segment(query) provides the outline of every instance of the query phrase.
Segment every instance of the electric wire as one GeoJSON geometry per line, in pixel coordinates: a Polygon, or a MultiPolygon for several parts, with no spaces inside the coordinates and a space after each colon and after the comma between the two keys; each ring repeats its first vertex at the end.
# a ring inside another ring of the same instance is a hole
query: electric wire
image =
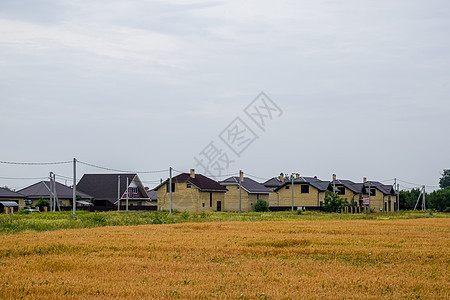
{"type": "Polygon", "coordinates": [[[167,172],[167,170],[161,170],[143,171],[132,171],[122,170],[105,167],[100,166],[78,160],[77,161],[77,162],[87,166],[104,170],[117,172],[124,173],[131,173],[150,174],[167,172]]]}
{"type": "Polygon", "coordinates": [[[17,180],[32,180],[47,179],[47,177],[5,177],[1,176],[0,179],[17,180]]]}
{"type": "Polygon", "coordinates": [[[31,165],[35,166],[40,165],[53,165],[68,164],[73,162],[71,161],[65,161],[47,162],[18,162],[4,161],[0,161],[1,164],[20,165],[31,165]]]}

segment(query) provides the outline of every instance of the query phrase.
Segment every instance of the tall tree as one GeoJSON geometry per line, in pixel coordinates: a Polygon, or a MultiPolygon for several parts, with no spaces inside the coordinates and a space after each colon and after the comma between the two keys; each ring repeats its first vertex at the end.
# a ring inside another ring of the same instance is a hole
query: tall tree
{"type": "Polygon", "coordinates": [[[439,182],[439,186],[443,189],[446,187],[450,187],[450,169],[444,169],[441,177],[439,182]]]}

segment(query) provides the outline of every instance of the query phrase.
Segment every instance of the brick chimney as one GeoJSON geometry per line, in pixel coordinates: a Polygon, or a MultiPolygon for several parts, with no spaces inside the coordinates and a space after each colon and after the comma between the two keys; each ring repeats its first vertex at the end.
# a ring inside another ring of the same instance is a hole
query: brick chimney
{"type": "Polygon", "coordinates": [[[281,182],[284,182],[284,174],[282,173],[281,172],[279,178],[281,182]]]}
{"type": "Polygon", "coordinates": [[[190,176],[191,178],[195,178],[195,169],[190,169],[190,176]]]}
{"type": "Polygon", "coordinates": [[[367,178],[365,177],[363,177],[363,183],[366,183],[367,182],[367,178]]]}

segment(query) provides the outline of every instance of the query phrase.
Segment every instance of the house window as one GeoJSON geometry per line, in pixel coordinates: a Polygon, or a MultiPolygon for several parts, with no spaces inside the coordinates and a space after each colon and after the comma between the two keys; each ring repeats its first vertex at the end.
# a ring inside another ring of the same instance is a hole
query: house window
{"type": "Polygon", "coordinates": [[[142,202],[137,202],[138,207],[139,206],[142,206],[142,202]]]}
{"type": "Polygon", "coordinates": [[[338,186],[337,188],[336,186],[337,192],[337,194],[340,195],[345,195],[345,187],[343,186],[338,186]]]}
{"type": "Polygon", "coordinates": [[[202,207],[205,207],[205,203],[202,203],[202,207]]]}
{"type": "Polygon", "coordinates": [[[239,188],[241,187],[237,186],[237,190],[239,190],[239,188]]]}
{"type": "Polygon", "coordinates": [[[290,186],[288,185],[286,185],[285,189],[290,189],[290,186]]]}
{"type": "Polygon", "coordinates": [[[212,196],[212,192],[210,192],[210,207],[212,207],[212,201],[213,203],[212,196]]]}
{"type": "Polygon", "coordinates": [[[186,188],[191,188],[191,184],[189,183],[187,183],[186,188]]]}
{"type": "Polygon", "coordinates": [[[309,193],[309,185],[301,185],[301,191],[302,195],[304,193],[309,193]]]}
{"type": "Polygon", "coordinates": [[[261,195],[257,194],[257,200],[261,199],[260,198],[259,196],[261,195]]]}
{"type": "MultiPolygon", "coordinates": [[[[169,183],[167,183],[166,186],[166,192],[170,192],[169,183]]],[[[176,183],[172,182],[172,192],[175,192],[175,184],[176,183]]]]}
{"type": "Polygon", "coordinates": [[[128,197],[131,198],[138,198],[138,188],[136,187],[130,187],[128,191],[128,197]]]}
{"type": "Polygon", "coordinates": [[[370,196],[376,196],[376,188],[370,188],[370,196]]]}

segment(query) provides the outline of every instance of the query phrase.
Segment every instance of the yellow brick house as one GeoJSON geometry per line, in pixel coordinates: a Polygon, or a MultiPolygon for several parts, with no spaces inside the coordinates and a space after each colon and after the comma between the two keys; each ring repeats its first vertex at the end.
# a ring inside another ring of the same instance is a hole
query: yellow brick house
{"type": "Polygon", "coordinates": [[[172,178],[172,186],[170,189],[169,178],[154,189],[157,191],[157,204],[158,210],[169,211],[170,209],[170,190],[172,187],[172,210],[193,212],[214,211],[222,211],[224,207],[225,194],[227,191],[226,187],[221,185],[216,181],[201,174],[196,174],[194,169],[191,169],[190,173],[182,173],[172,178]]]}
{"type": "MultiPolygon", "coordinates": [[[[269,196],[272,192],[262,184],[257,182],[252,179],[247,177],[243,177],[240,183],[241,189],[241,211],[246,212],[253,211],[253,205],[259,200],[263,200],[269,203],[269,196]]],[[[239,211],[239,177],[231,177],[219,182],[221,185],[226,187],[228,191],[226,193],[224,199],[224,210],[229,211],[239,211]]]]}
{"type": "Polygon", "coordinates": [[[282,173],[277,177],[275,177],[271,178],[263,183],[264,186],[273,192],[269,194],[269,206],[272,207],[278,207],[279,205],[278,193],[274,191],[276,190],[280,187],[286,182],[290,182],[285,178],[283,173],[282,173]]]}
{"type": "Polygon", "coordinates": [[[397,200],[396,193],[392,185],[385,185],[379,182],[375,181],[366,181],[364,177],[363,188],[364,195],[363,196],[366,200],[366,205],[362,204],[362,205],[367,207],[376,212],[384,212],[395,211],[398,206],[397,200]]]}
{"type": "Polygon", "coordinates": [[[294,209],[302,208],[307,209],[318,209],[324,201],[325,197],[325,192],[329,189],[330,181],[323,181],[315,177],[302,177],[297,174],[293,180],[289,181],[285,180],[280,186],[273,190],[278,194],[278,206],[281,207],[287,208],[292,206],[292,198],[293,200],[294,209]]]}

